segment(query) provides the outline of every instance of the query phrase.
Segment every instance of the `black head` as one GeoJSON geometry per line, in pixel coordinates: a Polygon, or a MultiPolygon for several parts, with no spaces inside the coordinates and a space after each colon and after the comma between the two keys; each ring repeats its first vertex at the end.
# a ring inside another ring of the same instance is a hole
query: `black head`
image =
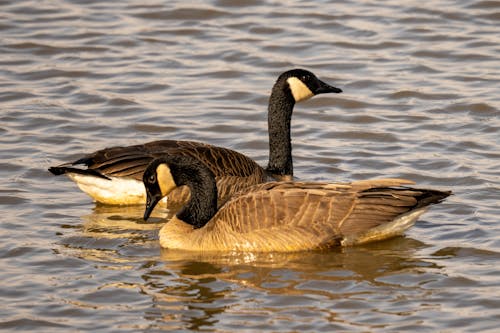
{"type": "Polygon", "coordinates": [[[152,161],[148,166],[145,171],[143,175],[143,182],[145,187],[147,199],[146,200],[146,204],[144,216],[144,220],[147,220],[151,214],[154,208],[157,204],[164,196],[160,187],[158,180],[158,170],[159,166],[165,163],[164,159],[159,158],[152,161]]]}
{"type": "Polygon", "coordinates": [[[282,73],[278,79],[277,83],[282,82],[282,83],[286,82],[295,102],[300,102],[318,94],[329,93],[342,93],[341,89],[331,86],[317,78],[312,72],[302,69],[295,69],[282,73]]]}
{"type": "Polygon", "coordinates": [[[173,155],[165,155],[165,156],[154,160],[149,164],[144,173],[143,178],[147,196],[146,205],[144,216],[145,221],[149,217],[156,204],[176,188],[185,185],[189,186],[193,197],[200,192],[200,189],[209,188],[215,192],[215,207],[217,203],[217,195],[214,175],[206,166],[197,159],[191,156],[173,155]]]}

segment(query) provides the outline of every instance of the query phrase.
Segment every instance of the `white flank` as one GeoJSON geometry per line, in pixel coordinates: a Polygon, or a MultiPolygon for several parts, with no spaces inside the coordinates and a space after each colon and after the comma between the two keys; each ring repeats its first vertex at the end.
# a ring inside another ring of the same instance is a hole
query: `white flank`
{"type": "Polygon", "coordinates": [[[295,102],[299,102],[310,98],[314,95],[310,89],[299,79],[295,77],[291,77],[287,79],[288,83],[293,96],[295,100],[295,102]]]}
{"type": "Polygon", "coordinates": [[[398,217],[391,222],[379,226],[375,228],[371,229],[364,233],[347,237],[342,240],[342,245],[347,246],[382,240],[401,235],[408,229],[415,224],[415,223],[420,216],[427,211],[427,206],[413,211],[411,211],[398,217]]]}
{"type": "MultiPolygon", "coordinates": [[[[97,202],[113,205],[134,205],[138,204],[145,205],[146,199],[146,194],[144,184],[140,181],[134,179],[113,177],[109,180],[89,175],[85,175],[73,173],[67,173],[66,175],[76,183],[80,189],[91,197],[97,202]]],[[[166,203],[166,197],[161,201],[166,203]]]]}

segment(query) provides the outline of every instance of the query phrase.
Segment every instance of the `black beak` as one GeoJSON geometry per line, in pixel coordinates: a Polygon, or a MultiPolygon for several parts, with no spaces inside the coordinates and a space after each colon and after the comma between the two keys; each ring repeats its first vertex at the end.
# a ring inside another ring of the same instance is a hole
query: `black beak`
{"type": "Polygon", "coordinates": [[[341,89],[331,86],[328,84],[318,79],[319,83],[319,84],[318,88],[314,91],[315,94],[332,93],[341,93],[342,91],[341,89]]]}
{"type": "Polygon", "coordinates": [[[154,195],[149,193],[147,193],[147,197],[146,206],[145,208],[144,217],[143,217],[145,221],[149,218],[153,210],[157,204],[162,198],[163,197],[159,194],[154,195]]]}

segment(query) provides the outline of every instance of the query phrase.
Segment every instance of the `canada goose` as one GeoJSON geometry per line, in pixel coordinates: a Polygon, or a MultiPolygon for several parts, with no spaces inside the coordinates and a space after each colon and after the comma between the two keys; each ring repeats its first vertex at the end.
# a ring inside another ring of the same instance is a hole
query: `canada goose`
{"type": "Polygon", "coordinates": [[[294,251],[326,248],[335,246],[354,245],[387,238],[399,235],[414,224],[418,217],[425,212],[428,205],[440,202],[452,193],[434,190],[410,188],[402,185],[414,184],[410,181],[402,179],[387,179],[360,181],[349,183],[283,182],[270,182],[249,187],[235,194],[218,209],[217,204],[217,189],[213,173],[200,162],[186,156],[166,156],[152,161],[145,171],[143,177],[148,198],[143,219],[147,220],[158,201],[179,186],[187,185],[191,193],[190,199],[177,214],[161,228],[159,236],[161,247],[197,251],[294,251]]]}
{"type": "MultiPolygon", "coordinates": [[[[293,69],[281,74],[274,85],[269,99],[268,114],[269,144],[269,164],[265,170],[248,157],[235,151],[198,142],[189,141],[161,140],[133,146],[107,148],[92,153],[72,162],[49,168],[49,171],[55,175],[65,174],[78,184],[80,189],[92,197],[95,201],[106,204],[144,204],[146,199],[142,176],[146,167],[154,158],[167,154],[193,156],[203,162],[215,175],[219,189],[219,198],[221,203],[229,195],[242,188],[267,181],[270,177],[276,179],[291,179],[293,175],[290,129],[291,117],[295,103],[305,100],[317,94],[330,93],[341,93],[340,89],[331,86],[320,80],[312,73],[303,69],[293,69]]],[[[168,202],[181,203],[187,200],[188,191],[179,189],[168,197],[168,202]]]]}

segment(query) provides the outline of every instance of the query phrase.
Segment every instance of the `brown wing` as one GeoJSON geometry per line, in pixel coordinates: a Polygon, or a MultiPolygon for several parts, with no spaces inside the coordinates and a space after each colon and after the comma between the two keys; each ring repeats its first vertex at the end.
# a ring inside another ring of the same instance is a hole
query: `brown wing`
{"type": "Polygon", "coordinates": [[[88,174],[104,178],[111,177],[123,177],[132,178],[141,181],[143,172],[145,168],[157,154],[162,154],[171,150],[181,148],[187,147],[208,146],[204,144],[190,141],[160,140],[138,145],[113,147],[102,149],[87,155],[73,162],[66,163],[53,167],[49,169],[53,174],[58,175],[68,172],[73,172],[83,174],[88,174]],[[86,168],[80,167],[85,166],[86,168]]]}
{"type": "Polygon", "coordinates": [[[132,178],[141,181],[143,172],[152,159],[173,150],[186,148],[189,149],[208,145],[202,143],[189,141],[161,140],[138,145],[113,147],[102,149],[81,158],[74,162],[63,164],[52,169],[61,168],[63,172],[65,167],[84,165],[88,169],[81,169],[82,172],[89,170],[107,177],[123,177],[132,178]]]}
{"type": "Polygon", "coordinates": [[[168,154],[175,154],[188,155],[196,158],[203,162],[216,176],[229,176],[244,177],[249,176],[255,173],[263,173],[262,169],[256,162],[244,155],[232,150],[199,142],[189,141],[161,140],[139,145],[106,148],[85,156],[74,162],[62,164],[59,167],[67,166],[84,165],[89,169],[99,172],[106,176],[127,177],[142,180],[142,175],[146,166],[150,163],[152,159],[168,154]]]}
{"type": "MultiPolygon", "coordinates": [[[[120,147],[113,147],[100,150],[86,156],[74,162],[61,165],[48,169],[55,174],[62,174],[68,172],[87,174],[103,178],[116,177],[132,178],[142,182],[142,176],[148,164],[155,158],[167,154],[186,155],[194,157],[200,160],[215,174],[218,186],[219,196],[222,202],[234,192],[252,185],[264,182],[266,178],[265,172],[256,162],[244,155],[232,150],[199,142],[189,141],[161,140],[139,145],[120,147]],[[78,168],[77,165],[83,165],[87,168],[78,168]]],[[[173,192],[169,197],[169,201],[173,204],[185,202],[189,195],[187,189],[180,189],[173,192]]]]}
{"type": "Polygon", "coordinates": [[[207,234],[228,234],[235,238],[240,234],[245,241],[257,244],[256,248],[264,249],[268,248],[288,250],[319,248],[339,245],[344,237],[363,232],[393,220],[397,217],[418,207],[420,202],[426,198],[426,205],[437,202],[449,194],[444,192],[413,189],[399,186],[413,183],[407,180],[387,179],[369,181],[355,182],[347,184],[307,183],[269,183],[256,186],[227,202],[207,225],[207,234]]]}

